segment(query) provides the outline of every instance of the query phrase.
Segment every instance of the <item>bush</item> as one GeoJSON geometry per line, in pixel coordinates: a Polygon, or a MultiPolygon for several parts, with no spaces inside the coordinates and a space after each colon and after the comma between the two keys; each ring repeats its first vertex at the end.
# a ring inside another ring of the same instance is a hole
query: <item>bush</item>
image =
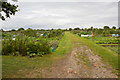
{"type": "Polygon", "coordinates": [[[25,56],[26,55],[30,55],[34,53],[37,55],[39,52],[39,56],[41,53],[43,56],[43,53],[46,54],[50,53],[50,48],[51,46],[46,39],[43,38],[39,38],[36,42],[35,39],[31,38],[31,39],[28,37],[23,37],[17,36],[15,40],[12,40],[12,37],[10,37],[6,39],[3,40],[2,45],[2,54],[5,55],[20,55],[25,56]]]}

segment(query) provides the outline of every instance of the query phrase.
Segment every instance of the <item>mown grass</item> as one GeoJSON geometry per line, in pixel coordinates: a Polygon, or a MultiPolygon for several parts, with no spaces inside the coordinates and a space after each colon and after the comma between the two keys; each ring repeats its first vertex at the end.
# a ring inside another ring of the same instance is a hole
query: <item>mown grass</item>
{"type": "Polygon", "coordinates": [[[71,35],[69,32],[65,32],[65,34],[62,40],[61,40],[59,45],[57,49],[56,48],[56,52],[52,53],[56,55],[54,56],[59,56],[63,57],[64,55],[65,54],[70,53],[72,51],[72,47],[71,38],[70,39],[71,35]]]}
{"type": "Polygon", "coordinates": [[[110,49],[115,52],[118,53],[118,46],[113,47],[107,46],[108,47],[104,47],[110,49]]]}
{"type": "MultiPolygon", "coordinates": [[[[28,77],[25,75],[28,75],[30,72],[35,70],[36,69],[42,70],[43,69],[47,67],[51,67],[50,66],[55,64],[56,62],[57,61],[62,58],[64,58],[66,54],[71,52],[72,48],[71,44],[72,45],[70,38],[70,34],[71,35],[69,32],[65,32],[65,34],[60,42],[59,46],[58,47],[54,53],[44,55],[43,57],[39,57],[37,56],[33,58],[29,58],[28,56],[22,57],[24,56],[2,56],[2,77],[5,78],[24,78],[28,77]]],[[[44,75],[39,73],[37,74],[38,76],[36,77],[43,77],[44,75]]]]}

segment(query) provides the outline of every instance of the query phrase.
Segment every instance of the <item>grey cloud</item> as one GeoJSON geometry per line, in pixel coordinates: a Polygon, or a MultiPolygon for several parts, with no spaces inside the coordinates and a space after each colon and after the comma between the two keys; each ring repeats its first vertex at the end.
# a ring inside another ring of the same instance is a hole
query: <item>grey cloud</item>
{"type": "Polygon", "coordinates": [[[118,21],[117,17],[118,13],[117,8],[118,7],[117,2],[20,2],[19,5],[20,10],[16,15],[11,17],[11,19],[7,19],[7,21],[0,23],[1,24],[3,24],[2,27],[4,29],[21,28],[19,27],[29,28],[27,27],[38,28],[59,28],[80,27],[84,28],[85,27],[92,27],[90,26],[98,27],[102,27],[105,25],[114,26],[112,25],[117,25],[118,21]]]}
{"type": "Polygon", "coordinates": [[[120,0],[19,0],[17,1],[24,2],[118,2],[120,0]]]}

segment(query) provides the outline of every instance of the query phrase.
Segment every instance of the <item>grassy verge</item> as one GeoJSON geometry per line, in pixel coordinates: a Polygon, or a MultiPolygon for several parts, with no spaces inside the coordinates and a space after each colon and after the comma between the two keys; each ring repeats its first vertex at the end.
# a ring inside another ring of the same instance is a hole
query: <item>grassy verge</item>
{"type": "MultiPolygon", "coordinates": [[[[65,32],[65,34],[60,42],[59,46],[58,47],[55,52],[51,54],[47,54],[42,57],[37,57],[37,56],[33,58],[19,56],[2,56],[2,77],[5,78],[23,78],[27,77],[26,75],[30,73],[32,71],[36,69],[42,70],[43,69],[46,67],[49,67],[54,64],[60,59],[65,57],[66,53],[70,53],[72,49],[70,37],[71,34],[69,32],[65,32]]],[[[44,74],[37,73],[37,74],[39,78],[44,76],[42,75],[44,74]]]]}
{"type": "MultiPolygon", "coordinates": [[[[2,63],[2,77],[5,78],[14,78],[14,77],[18,78],[22,78],[26,77],[27,73],[28,75],[29,73],[30,72],[36,68],[41,68],[42,69],[46,66],[48,66],[53,63],[53,61],[49,55],[47,55],[43,57],[37,57],[30,59],[29,57],[25,57],[17,56],[18,57],[12,56],[2,56],[2,60],[3,58],[2,63]]],[[[42,76],[41,74],[40,76],[42,76]]]]}
{"type": "Polygon", "coordinates": [[[110,49],[115,52],[118,53],[119,51],[118,50],[118,46],[114,47],[108,47],[110,46],[106,47],[106,48],[110,49]]]}
{"type": "Polygon", "coordinates": [[[56,52],[53,53],[55,57],[56,56],[61,56],[62,57],[66,54],[71,52],[72,51],[72,47],[71,38],[70,40],[71,34],[69,32],[65,32],[65,34],[62,40],[61,40],[59,45],[57,49],[56,48],[56,52]]]}

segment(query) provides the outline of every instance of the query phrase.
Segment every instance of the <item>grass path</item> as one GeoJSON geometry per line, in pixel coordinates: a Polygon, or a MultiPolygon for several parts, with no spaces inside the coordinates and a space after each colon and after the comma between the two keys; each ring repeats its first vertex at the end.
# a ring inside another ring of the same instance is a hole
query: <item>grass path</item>
{"type": "Polygon", "coordinates": [[[50,67],[52,68],[48,68],[44,70],[46,76],[44,77],[55,78],[117,78],[117,70],[114,70],[118,68],[117,65],[118,67],[118,58],[116,53],[108,49],[96,44],[95,43],[83,38],[80,38],[79,36],[69,33],[67,33],[69,37],[69,39],[72,44],[72,51],[70,55],[66,55],[68,56],[64,59],[63,59],[56,64],[57,65],[50,67]]]}
{"type": "Polygon", "coordinates": [[[103,77],[111,77],[109,76],[115,77],[114,73],[113,75],[111,71],[114,68],[114,69],[118,69],[117,64],[118,66],[118,59],[117,54],[112,51],[94,43],[71,33],[67,32],[65,32],[65,34],[60,42],[59,46],[54,53],[45,55],[44,57],[36,57],[31,59],[27,57],[23,57],[17,56],[19,57],[9,56],[2,56],[3,61],[2,66],[2,70],[3,78],[25,78],[29,77],[33,78],[48,77],[87,77],[85,76],[92,77],[101,77],[104,73],[99,76],[95,74],[91,75],[90,74],[89,72],[91,72],[90,69],[92,70],[92,73],[98,71],[97,73],[99,73],[103,71],[104,69],[105,71],[107,70],[106,76],[103,77]],[[95,70],[99,68],[98,67],[90,66],[91,62],[94,61],[94,58],[97,59],[101,60],[101,63],[98,62],[100,61],[95,61],[101,65],[103,65],[102,62],[105,61],[106,65],[98,70],[95,70]],[[113,68],[109,67],[111,69],[105,68],[103,67],[107,66],[106,67],[109,65],[113,67],[113,68]],[[83,55],[82,55],[81,51],[83,51],[83,54],[88,53],[89,56],[83,55]],[[70,66],[72,66],[75,70],[73,71],[72,72],[70,66]],[[81,71],[82,67],[86,68],[85,69],[81,71]],[[86,72],[86,73],[77,74],[81,72],[86,72]],[[94,55],[92,56],[90,58],[90,55],[94,55]],[[64,74],[65,75],[60,75],[60,74],[64,74]],[[72,55],[70,54],[72,51],[72,55]],[[93,56],[93,60],[91,60],[92,58],[93,56]],[[88,52],[84,52],[87,51],[88,49],[88,52]],[[77,71],[78,69],[78,72],[74,72],[77,71]],[[98,55],[98,57],[95,56],[98,55]],[[85,66],[86,64],[87,66],[87,67],[85,66]],[[86,46],[87,48],[84,47],[86,46]],[[81,66],[79,65],[82,64],[81,66]],[[68,71],[67,73],[65,72],[68,71]],[[50,74],[52,75],[47,75],[50,74]],[[90,53],[92,54],[89,54],[90,53]],[[74,58],[76,59],[73,59],[74,58]],[[81,62],[82,61],[84,62],[81,62]],[[81,64],[78,64],[79,63],[81,64]],[[78,66],[75,66],[76,65],[78,66]],[[87,71],[84,71],[85,70],[87,71]],[[87,76],[86,74],[87,73],[87,76]]]}

